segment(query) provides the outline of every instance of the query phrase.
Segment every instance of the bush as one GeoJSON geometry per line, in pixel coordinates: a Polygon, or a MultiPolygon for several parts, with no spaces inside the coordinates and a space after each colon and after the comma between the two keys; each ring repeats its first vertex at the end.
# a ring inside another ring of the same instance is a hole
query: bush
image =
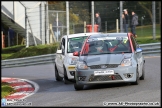
{"type": "Polygon", "coordinates": [[[17,45],[15,46],[14,46],[3,48],[1,54],[3,53],[4,54],[10,53],[17,52],[26,47],[24,46],[26,45],[17,45]]]}
{"type": "Polygon", "coordinates": [[[31,46],[27,48],[24,46],[17,46],[10,48],[6,48],[2,49],[1,58],[4,59],[2,60],[7,59],[21,58],[26,57],[35,56],[48,54],[52,54],[56,52],[58,45],[58,43],[54,43],[56,44],[41,45],[35,46],[31,46]],[[8,54],[9,53],[11,54],[8,54]]]}

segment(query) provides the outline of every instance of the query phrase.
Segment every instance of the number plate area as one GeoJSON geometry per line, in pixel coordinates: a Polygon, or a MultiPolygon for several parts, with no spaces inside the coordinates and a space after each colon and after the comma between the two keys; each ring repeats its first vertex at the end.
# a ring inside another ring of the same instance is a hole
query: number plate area
{"type": "Polygon", "coordinates": [[[94,71],[94,74],[95,76],[100,75],[110,75],[114,74],[114,70],[105,70],[101,71],[94,71]]]}

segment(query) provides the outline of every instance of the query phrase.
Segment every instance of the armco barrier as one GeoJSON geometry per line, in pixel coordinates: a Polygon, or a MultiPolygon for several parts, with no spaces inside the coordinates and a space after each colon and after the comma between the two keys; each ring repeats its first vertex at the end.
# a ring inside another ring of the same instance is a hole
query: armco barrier
{"type": "MultiPolygon", "coordinates": [[[[1,66],[2,68],[13,67],[27,66],[32,65],[45,64],[50,63],[54,63],[55,58],[56,54],[49,54],[45,55],[36,56],[28,57],[15,59],[11,59],[3,60],[1,62],[1,66]]],[[[143,52],[142,52],[144,56],[148,56],[159,55],[161,54],[161,43],[152,43],[150,44],[140,44],[141,49],[142,47],[143,52]]]]}
{"type": "Polygon", "coordinates": [[[139,46],[142,48],[143,52],[142,52],[144,56],[148,56],[159,55],[161,54],[161,43],[152,43],[150,44],[140,44],[139,46]]]}
{"type": "Polygon", "coordinates": [[[54,63],[55,58],[55,54],[49,54],[45,55],[36,56],[28,57],[15,59],[11,59],[3,60],[1,62],[1,66],[2,68],[9,67],[16,67],[25,66],[34,65],[41,64],[54,63]]]}

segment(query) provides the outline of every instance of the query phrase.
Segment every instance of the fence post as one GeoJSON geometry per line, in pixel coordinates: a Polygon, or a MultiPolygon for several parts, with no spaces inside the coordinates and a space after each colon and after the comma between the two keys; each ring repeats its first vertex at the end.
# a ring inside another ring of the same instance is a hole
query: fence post
{"type": "Polygon", "coordinates": [[[10,47],[10,35],[8,30],[8,47],[10,47]]]}
{"type": "Polygon", "coordinates": [[[51,33],[50,34],[50,39],[52,43],[53,41],[54,38],[54,42],[56,42],[56,39],[53,32],[52,25],[51,23],[50,25],[50,29],[51,33]],[[51,34],[52,34],[52,35],[51,36],[51,34]],[[53,39],[52,38],[53,36],[53,39]]]}
{"type": "Polygon", "coordinates": [[[69,3],[70,2],[66,1],[66,17],[67,29],[67,37],[69,34],[69,3]]]}
{"type": "Polygon", "coordinates": [[[35,36],[34,37],[33,32],[29,21],[29,17],[28,19],[29,27],[30,27],[33,38],[35,44],[37,47],[37,41],[36,43],[35,36]]]}
{"type": "MultiPolygon", "coordinates": [[[[29,47],[29,32],[28,32],[28,29],[26,29],[26,38],[25,38],[25,42],[26,42],[26,48],[29,47]]],[[[26,22],[26,26],[28,25],[28,22],[26,22]]],[[[26,16],[27,17],[27,16],[26,16]]],[[[26,19],[27,19],[27,18],[26,19]]]]}
{"type": "Polygon", "coordinates": [[[123,1],[120,1],[120,32],[123,32],[123,21],[122,17],[123,7],[123,1]]]}
{"type": "Polygon", "coordinates": [[[153,26],[153,40],[157,39],[156,38],[156,24],[155,26],[156,22],[156,15],[155,11],[156,13],[155,6],[155,1],[152,1],[152,12],[153,16],[152,20],[153,26]]]}
{"type": "Polygon", "coordinates": [[[25,40],[26,48],[29,47],[28,32],[27,28],[28,30],[27,25],[27,8],[19,1],[25,9],[25,38],[27,38],[23,40],[25,40]]]}
{"type": "Polygon", "coordinates": [[[47,34],[48,32],[49,34],[49,28],[48,23],[49,25],[49,21],[48,17],[49,19],[48,14],[48,1],[46,1],[45,6],[45,14],[44,12],[45,16],[45,38],[44,36],[45,40],[45,44],[50,43],[49,40],[49,36],[47,34]],[[47,35],[48,37],[47,39],[47,35]]]}
{"type": "Polygon", "coordinates": [[[84,33],[86,33],[86,21],[84,21],[84,33]]]}
{"type": "Polygon", "coordinates": [[[92,32],[94,32],[94,1],[91,1],[91,10],[92,8],[91,14],[92,12],[91,16],[92,20],[91,18],[92,23],[91,21],[92,25],[92,32]]]}
{"type": "Polygon", "coordinates": [[[105,33],[107,33],[107,21],[105,21],[105,33]]]}
{"type": "Polygon", "coordinates": [[[119,32],[118,23],[118,19],[116,19],[116,32],[118,33],[119,32]]]}

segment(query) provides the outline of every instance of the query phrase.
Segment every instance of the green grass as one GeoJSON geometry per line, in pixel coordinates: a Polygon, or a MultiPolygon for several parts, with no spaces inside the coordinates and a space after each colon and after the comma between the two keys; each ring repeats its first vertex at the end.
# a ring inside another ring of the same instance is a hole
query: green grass
{"type": "MultiPolygon", "coordinates": [[[[136,29],[136,33],[138,36],[136,39],[139,44],[145,44],[152,43],[161,42],[160,27],[160,26],[158,23],[156,26],[156,38],[157,39],[153,40],[153,32],[152,25],[142,26],[137,26],[136,29]]],[[[115,32],[117,31],[115,30],[110,30],[112,31],[108,31],[108,33],[115,32]]],[[[129,27],[129,33],[131,31],[129,27]]]]}
{"type": "MultiPolygon", "coordinates": [[[[45,45],[31,46],[27,48],[26,49],[25,45],[20,45],[4,48],[2,49],[1,54],[1,58],[2,60],[9,59],[20,58],[34,56],[42,55],[47,54],[54,54],[56,52],[58,45],[58,43],[54,43],[54,44],[45,45]]],[[[136,32],[138,36],[136,39],[139,44],[145,44],[152,43],[161,42],[160,27],[160,26],[158,23],[156,26],[156,38],[157,39],[153,40],[152,33],[152,25],[142,26],[140,26],[136,27],[136,32]]],[[[112,31],[108,31],[108,33],[115,32],[117,31],[113,30],[112,31]]],[[[130,29],[129,30],[130,32],[130,29]]]]}
{"type": "Polygon", "coordinates": [[[8,83],[2,82],[1,83],[1,98],[4,98],[9,95],[15,92],[14,88],[11,87],[8,83]]]}
{"type": "Polygon", "coordinates": [[[160,26],[158,23],[156,26],[156,32],[155,30],[156,34],[155,41],[153,38],[153,34],[152,25],[148,26],[140,26],[136,28],[136,32],[138,36],[137,38],[136,38],[138,43],[140,44],[151,43],[161,42],[160,30],[160,26]]]}

